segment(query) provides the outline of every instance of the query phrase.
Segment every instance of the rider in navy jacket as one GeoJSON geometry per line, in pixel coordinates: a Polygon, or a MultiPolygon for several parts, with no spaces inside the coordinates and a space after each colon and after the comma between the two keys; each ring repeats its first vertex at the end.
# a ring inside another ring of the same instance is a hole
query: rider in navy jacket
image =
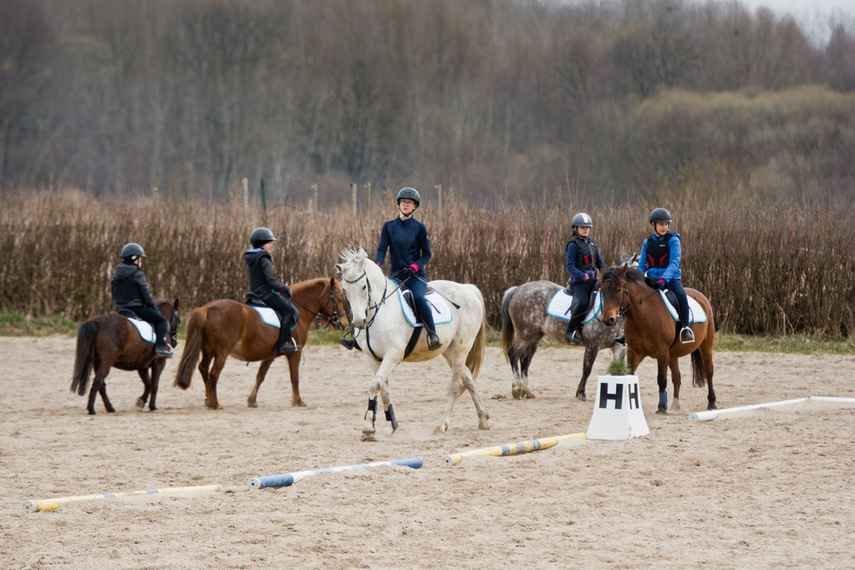
{"type": "Polygon", "coordinates": [[[682,343],[692,343],[695,339],[693,332],[689,325],[689,310],[687,297],[681,281],[681,270],[680,266],[682,253],[680,234],[669,232],[669,226],[672,220],[669,212],[663,208],[657,208],[651,213],[649,220],[654,229],[653,233],[642,245],[638,269],[654,280],[660,289],[669,289],[674,292],[677,297],[680,321],[680,338],[682,343]]]}
{"type": "Polygon", "coordinates": [[[589,236],[592,226],[592,219],[588,214],[581,212],[575,215],[572,221],[573,237],[568,243],[566,249],[566,267],[570,275],[570,283],[573,289],[573,300],[571,304],[571,315],[565,335],[565,342],[576,344],[581,342],[581,330],[584,318],[588,310],[591,296],[598,280],[597,269],[604,268],[605,264],[600,254],[597,246],[589,236]]]}
{"type": "Polygon", "coordinates": [[[420,194],[413,188],[406,187],[399,190],[397,197],[399,216],[384,223],[374,263],[382,266],[388,249],[390,257],[392,276],[403,276],[403,284],[412,291],[416,310],[428,333],[428,350],[436,350],[443,345],[435,331],[435,325],[431,310],[425,298],[427,288],[425,266],[431,259],[430,241],[425,225],[413,217],[413,212],[420,206],[420,194]]]}

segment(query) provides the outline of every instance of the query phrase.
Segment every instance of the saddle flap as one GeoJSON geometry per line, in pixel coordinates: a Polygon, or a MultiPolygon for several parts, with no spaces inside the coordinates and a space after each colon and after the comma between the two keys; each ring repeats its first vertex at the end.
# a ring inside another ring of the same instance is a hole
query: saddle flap
{"type": "MultiPolygon", "coordinates": [[[[692,297],[687,295],[689,310],[689,323],[698,323],[707,321],[707,316],[705,311],[698,301],[692,297]]],[[[678,303],[676,295],[673,291],[669,290],[661,291],[660,289],[660,294],[664,302],[666,307],[674,320],[679,321],[679,314],[678,303]]]]}
{"type": "MultiPolygon", "coordinates": [[[[431,309],[435,325],[445,324],[452,321],[452,314],[447,300],[434,290],[429,288],[429,292],[425,296],[428,305],[431,309]]],[[[404,315],[411,326],[418,327],[423,326],[415,311],[412,290],[398,288],[398,295],[404,315]]]]}
{"type": "Polygon", "coordinates": [[[153,326],[146,321],[140,320],[135,314],[134,317],[128,317],[129,321],[135,326],[141,337],[144,341],[154,344],[156,340],[155,332],[153,326]]]}
{"type": "MultiPolygon", "coordinates": [[[[562,288],[557,291],[550,300],[547,309],[547,314],[552,317],[565,321],[569,321],[572,315],[570,310],[572,305],[573,296],[566,293],[566,289],[562,288]]],[[[592,296],[589,302],[589,308],[583,323],[584,324],[594,319],[600,310],[602,297],[599,290],[592,291],[592,296]]]]}

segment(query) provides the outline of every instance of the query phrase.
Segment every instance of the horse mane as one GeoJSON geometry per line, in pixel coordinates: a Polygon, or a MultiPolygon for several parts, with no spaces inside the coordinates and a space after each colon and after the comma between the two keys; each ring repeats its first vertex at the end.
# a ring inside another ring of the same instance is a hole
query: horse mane
{"type": "Polygon", "coordinates": [[[346,248],[340,253],[340,257],[344,263],[357,263],[360,259],[360,258],[365,256],[365,252],[363,248],[359,247],[358,249],[354,249],[346,248]]]}

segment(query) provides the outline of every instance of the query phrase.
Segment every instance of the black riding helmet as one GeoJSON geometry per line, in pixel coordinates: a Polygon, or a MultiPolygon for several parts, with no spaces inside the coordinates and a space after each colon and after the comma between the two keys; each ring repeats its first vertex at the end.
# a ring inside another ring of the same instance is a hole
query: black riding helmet
{"type": "Polygon", "coordinates": [[[406,187],[399,190],[397,195],[396,202],[398,205],[402,199],[407,199],[412,200],[416,205],[417,209],[420,205],[420,196],[418,191],[411,187],[406,187]]]}
{"type": "Polygon", "coordinates": [[[268,242],[274,241],[278,241],[271,230],[265,227],[258,227],[251,232],[250,241],[253,247],[260,247],[268,242]]]}
{"type": "Polygon", "coordinates": [[[131,242],[124,245],[121,251],[120,255],[123,259],[131,261],[135,261],[137,257],[147,258],[143,249],[139,244],[131,242]]]}
{"type": "Polygon", "coordinates": [[[649,223],[660,222],[672,222],[672,218],[668,210],[664,208],[655,208],[651,213],[649,217],[649,223]]]}

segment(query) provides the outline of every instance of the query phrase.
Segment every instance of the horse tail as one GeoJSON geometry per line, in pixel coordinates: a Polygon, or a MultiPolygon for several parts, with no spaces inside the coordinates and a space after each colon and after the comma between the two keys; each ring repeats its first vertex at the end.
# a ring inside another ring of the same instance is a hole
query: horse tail
{"type": "Polygon", "coordinates": [[[501,304],[501,342],[502,352],[507,362],[509,362],[508,352],[512,345],[515,333],[514,326],[509,313],[509,304],[517,287],[515,286],[506,290],[503,296],[501,304]]]}
{"type": "Polygon", "coordinates": [[[94,320],[90,320],[83,323],[78,330],[75,360],[73,371],[73,377],[70,390],[77,393],[82,396],[86,394],[87,389],[93,366],[95,356],[96,338],[98,331],[98,325],[94,320]]]}
{"type": "Polygon", "coordinates": [[[187,335],[183,350],[182,356],[177,369],[175,379],[173,386],[186,390],[190,387],[194,370],[198,364],[200,356],[202,343],[204,332],[207,322],[207,309],[201,307],[193,310],[190,315],[187,326],[187,335]]]}
{"type": "Polygon", "coordinates": [[[482,322],[472,347],[467,355],[466,364],[472,375],[474,381],[477,377],[484,358],[486,345],[486,331],[487,327],[486,310],[483,297],[479,290],[476,288],[477,293],[482,309],[482,322]]]}
{"type": "Polygon", "coordinates": [[[699,349],[696,349],[691,355],[693,371],[693,385],[697,387],[701,387],[705,386],[707,379],[703,364],[703,358],[699,349]]]}

